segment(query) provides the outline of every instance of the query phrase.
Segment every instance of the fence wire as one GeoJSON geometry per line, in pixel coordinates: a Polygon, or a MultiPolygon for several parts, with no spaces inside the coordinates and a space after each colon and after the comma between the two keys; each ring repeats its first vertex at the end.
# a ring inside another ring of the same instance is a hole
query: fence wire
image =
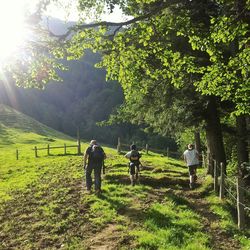
{"type": "MultiPolygon", "coordinates": [[[[247,204],[241,203],[243,202],[238,201],[237,194],[237,182],[223,173],[222,174],[224,175],[225,185],[225,190],[229,196],[229,200],[230,199],[235,203],[241,205],[244,209],[246,211],[250,211],[250,206],[247,204]],[[235,186],[235,191],[233,191],[233,190],[235,186]],[[230,183],[231,185],[228,184],[230,183]]],[[[245,198],[247,194],[247,198],[250,197],[250,190],[247,189],[241,186],[238,186],[238,188],[244,191],[244,196],[245,198]]]]}

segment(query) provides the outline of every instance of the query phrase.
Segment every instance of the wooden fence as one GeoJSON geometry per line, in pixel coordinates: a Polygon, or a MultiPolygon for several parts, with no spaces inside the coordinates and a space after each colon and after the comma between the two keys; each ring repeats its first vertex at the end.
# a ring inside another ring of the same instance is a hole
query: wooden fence
{"type": "Polygon", "coordinates": [[[225,168],[224,163],[222,163],[218,164],[214,159],[213,163],[214,173],[214,192],[221,198],[219,199],[230,198],[236,205],[237,209],[238,227],[239,229],[243,229],[245,226],[246,219],[250,214],[250,189],[246,189],[244,186],[244,182],[242,176],[239,175],[234,177],[228,177],[225,173],[225,168]]]}
{"type": "MultiPolygon", "coordinates": [[[[68,145],[64,144],[63,146],[51,146],[49,143],[46,147],[42,147],[40,148],[36,146],[32,149],[34,151],[34,155],[37,159],[38,155],[38,151],[46,150],[48,156],[51,155],[51,150],[56,149],[63,149],[63,154],[66,155],[67,153],[67,149],[70,148],[76,148],[77,150],[76,154],[80,155],[81,153],[81,144],[78,143],[77,145],[68,145]]],[[[16,160],[20,159],[19,158],[20,153],[18,149],[16,149],[16,160]]]]}
{"type": "MultiPolygon", "coordinates": [[[[149,152],[149,151],[161,154],[168,156],[167,157],[179,158],[183,155],[181,153],[177,152],[170,151],[168,147],[164,150],[163,150],[152,148],[147,144],[146,143],[145,147],[141,146],[137,146],[138,150],[145,150],[147,155],[149,152]]],[[[118,138],[117,151],[119,154],[123,150],[129,151],[131,145],[122,143],[121,142],[120,138],[118,138]]],[[[132,144],[134,144],[133,142],[132,144]]]]}

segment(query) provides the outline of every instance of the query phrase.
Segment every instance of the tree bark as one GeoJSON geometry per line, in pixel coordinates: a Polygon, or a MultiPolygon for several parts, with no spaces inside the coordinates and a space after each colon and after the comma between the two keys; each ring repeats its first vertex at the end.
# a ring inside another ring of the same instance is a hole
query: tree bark
{"type": "Polygon", "coordinates": [[[244,177],[245,173],[243,172],[247,171],[245,169],[241,167],[243,162],[249,162],[248,143],[248,132],[246,118],[244,115],[239,115],[241,116],[236,117],[236,121],[237,137],[237,153],[238,167],[238,171],[241,176],[244,177]]]}
{"type": "Polygon", "coordinates": [[[199,131],[195,131],[194,133],[195,141],[195,147],[199,154],[201,154],[201,145],[200,132],[199,131]]]}
{"type": "Polygon", "coordinates": [[[223,143],[223,137],[221,127],[218,110],[217,107],[216,99],[214,97],[210,97],[208,103],[206,113],[206,124],[205,128],[206,132],[207,145],[209,154],[208,168],[207,173],[213,175],[213,163],[212,159],[214,159],[216,162],[225,164],[224,166],[226,166],[226,159],[225,151],[223,143]]]}
{"type": "MultiPolygon", "coordinates": [[[[238,168],[238,172],[241,177],[244,177],[244,173],[246,170],[242,167],[242,163],[244,162],[248,163],[249,162],[248,141],[248,135],[247,120],[245,115],[241,115],[236,117],[236,121],[237,141],[237,152],[238,168]]],[[[246,5],[246,0],[236,0],[235,2],[238,19],[248,23],[249,25],[250,23],[250,19],[249,15],[246,15],[247,11],[245,11],[246,5]]],[[[233,54],[237,54],[239,45],[238,39],[234,41],[235,46],[233,49],[233,54]]]]}
{"type": "Polygon", "coordinates": [[[202,155],[201,144],[200,133],[197,129],[194,133],[195,141],[195,147],[199,154],[199,163],[201,167],[202,165],[202,155]]]}

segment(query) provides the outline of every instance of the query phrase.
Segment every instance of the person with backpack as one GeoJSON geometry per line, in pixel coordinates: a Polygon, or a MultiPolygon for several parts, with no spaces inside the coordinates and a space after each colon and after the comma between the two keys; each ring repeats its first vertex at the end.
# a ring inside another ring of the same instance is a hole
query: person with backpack
{"type": "Polygon", "coordinates": [[[130,146],[130,151],[124,156],[130,160],[129,165],[129,171],[131,183],[132,186],[134,186],[136,181],[138,181],[139,177],[139,173],[140,169],[139,168],[141,164],[140,160],[141,156],[141,155],[138,151],[136,145],[134,145],[134,144],[130,146]]]}
{"type": "Polygon", "coordinates": [[[91,193],[92,183],[92,179],[91,175],[93,170],[94,170],[94,180],[95,190],[98,195],[101,191],[101,173],[102,169],[104,166],[104,160],[106,157],[106,155],[102,147],[98,144],[96,140],[91,140],[90,145],[86,150],[84,154],[84,158],[83,158],[86,177],[86,187],[88,192],[91,193]]]}
{"type": "Polygon", "coordinates": [[[193,144],[188,144],[187,148],[188,149],[184,151],[183,156],[184,156],[184,160],[189,170],[189,174],[190,184],[189,183],[190,189],[193,189],[196,181],[197,181],[197,177],[196,172],[197,168],[199,165],[199,154],[197,150],[195,149],[193,144]]]}

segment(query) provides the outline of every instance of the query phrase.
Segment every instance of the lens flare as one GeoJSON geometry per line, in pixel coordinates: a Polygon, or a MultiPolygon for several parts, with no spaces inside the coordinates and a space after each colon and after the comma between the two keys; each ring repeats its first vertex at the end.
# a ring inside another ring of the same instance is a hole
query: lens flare
{"type": "Polygon", "coordinates": [[[1,35],[0,42],[0,63],[8,59],[8,57],[11,57],[22,43],[24,39],[25,33],[25,23],[24,2],[17,0],[10,0],[6,1],[0,1],[0,31],[1,35]]]}

